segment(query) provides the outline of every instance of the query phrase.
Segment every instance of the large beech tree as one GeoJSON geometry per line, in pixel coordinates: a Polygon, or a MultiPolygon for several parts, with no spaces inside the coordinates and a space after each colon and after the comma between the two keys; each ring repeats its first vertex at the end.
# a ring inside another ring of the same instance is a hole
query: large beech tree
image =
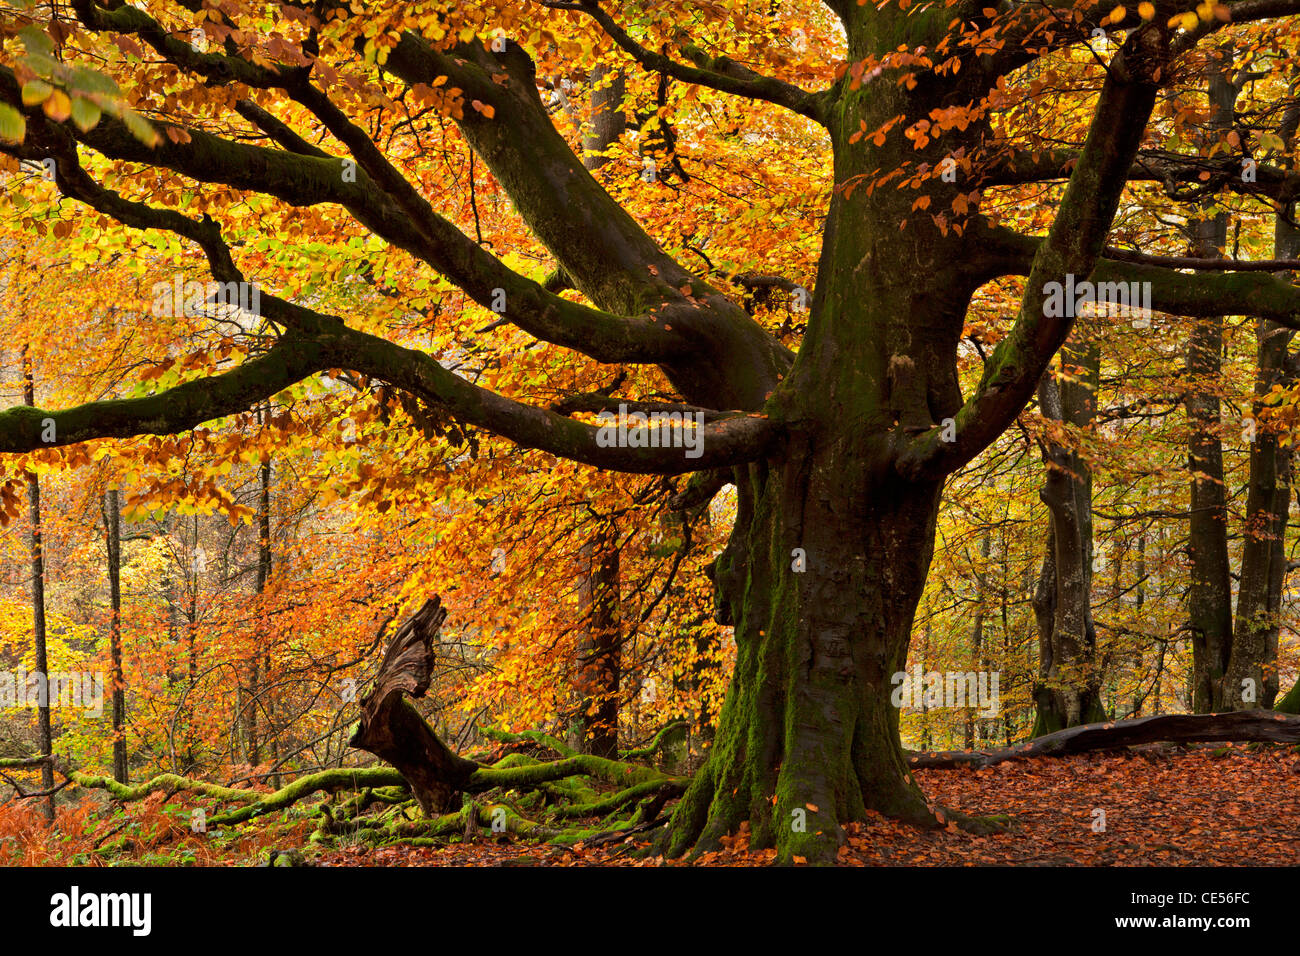
{"type": "MultiPolygon", "coordinates": [[[[776,845],[783,858],[833,856],[841,825],[871,809],[923,826],[945,826],[951,816],[925,799],[903,760],[890,676],[902,669],[932,550],[943,481],[989,446],[1018,417],[1072,329],[1073,310],[1044,309],[1048,283],[1092,280],[1149,283],[1155,310],[1186,316],[1250,315],[1293,329],[1300,323],[1300,290],[1265,269],[1232,269],[1219,259],[1169,259],[1108,249],[1107,235],[1132,183],[1213,187],[1282,201],[1294,196],[1300,177],[1285,162],[1261,162],[1244,178],[1241,153],[1180,154],[1148,130],[1161,94],[1201,77],[1218,35],[1300,11],[1297,0],[1239,0],[1190,10],[1171,0],[1117,8],[1105,3],[953,2],[352,4],[179,1],[27,4],[7,8],[0,131],[5,153],[33,163],[51,161],[61,194],[132,230],[161,230],[201,247],[218,282],[248,282],[258,220],[236,226],[206,212],[213,195],[259,198],[254,207],[303,210],[303,243],[325,221],[318,207],[345,210],[361,231],[401,250],[527,335],[613,366],[656,366],[677,393],[655,410],[701,413],[700,454],[694,458],[662,427],[663,442],[599,442],[601,422],[497,393],[448,369],[435,355],[361,327],[360,316],[330,313],[312,298],[260,288],[260,311],[275,341],[231,368],[148,395],[61,409],[15,407],[0,413],[0,452],[25,453],[105,437],[169,434],[253,408],[293,384],[327,371],[362,375],[400,392],[442,418],[598,468],[670,476],[698,472],[690,490],[705,497],[731,482],[738,491],[737,517],[729,545],[712,567],[721,621],[733,625],[739,654],[711,752],[672,816],[664,847],[675,854],[712,844],[746,820],[755,845],[776,845]],[[557,52],[592,51],[592,63],[564,62],[565,76],[600,76],[599,61],[617,63],[629,83],[657,74],[663,80],[791,112],[822,129],[834,180],[804,335],[793,353],[750,315],[716,278],[669,254],[570,148],[538,87],[558,72],[557,52]],[[490,172],[556,268],[547,282],[528,277],[440,211],[446,196],[419,172],[426,153],[393,147],[397,131],[437,141],[447,120],[490,172]],[[1086,119],[1077,137],[1057,144],[1021,141],[997,120],[1017,99],[1009,84],[1081,52],[1097,66],[1097,85],[1077,92],[1086,119]],[[990,282],[1023,277],[1020,305],[1008,310],[980,376],[964,387],[957,370],[966,318],[976,291],[990,282]],[[1020,234],[981,214],[988,189],[1061,182],[1044,235],[1020,234]],[[797,20],[823,49],[823,69],[796,67],[788,27],[797,20]]],[[[1064,646],[1084,646],[1086,636],[1057,633],[1064,646]]],[[[638,394],[606,397],[637,409],[638,394]]]]}

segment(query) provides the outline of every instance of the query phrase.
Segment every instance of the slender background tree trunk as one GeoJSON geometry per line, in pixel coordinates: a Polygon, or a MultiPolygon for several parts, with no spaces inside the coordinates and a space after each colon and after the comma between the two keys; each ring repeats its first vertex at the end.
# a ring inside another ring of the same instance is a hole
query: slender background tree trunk
{"type": "MultiPolygon", "coordinates": [[[[1039,681],[1035,689],[1036,715],[1033,737],[1104,718],[1096,656],[1096,634],[1091,610],[1093,565],[1092,473],[1087,460],[1068,445],[1048,441],[1043,448],[1047,474],[1040,496],[1048,508],[1050,530],[1035,606],[1039,629],[1040,657],[1039,681]]],[[[1082,344],[1076,339],[1061,349],[1061,374],[1046,373],[1039,387],[1039,404],[1046,419],[1085,430],[1095,418],[1100,370],[1100,352],[1094,344],[1082,344]]]]}
{"type": "MultiPolygon", "coordinates": [[[[35,663],[45,687],[38,709],[38,743],[41,755],[52,756],[52,730],[49,695],[46,617],[45,570],[42,536],[40,486],[38,476],[33,472],[27,472],[30,529],[29,546],[31,561],[31,593],[35,663]]],[[[25,345],[22,351],[22,365],[25,405],[35,408],[35,387],[29,347],[25,345]]],[[[47,761],[42,767],[42,789],[49,790],[54,787],[53,765],[47,761]]],[[[53,796],[47,796],[41,801],[42,811],[47,821],[53,823],[55,816],[53,796]]]]}
{"type": "MultiPolygon", "coordinates": [[[[1192,706],[1195,712],[1211,712],[1223,708],[1223,679],[1228,667],[1232,640],[1232,595],[1227,540],[1227,515],[1220,414],[1220,397],[1223,344],[1223,316],[1195,319],[1189,341],[1186,365],[1190,383],[1185,403],[1189,422],[1188,465],[1191,476],[1189,527],[1190,576],[1188,610],[1193,653],[1192,706]]],[[[1224,58],[1208,68],[1210,118],[1205,136],[1210,141],[1232,126],[1237,89],[1230,80],[1231,61],[1224,58]]],[[[1215,258],[1224,255],[1227,236],[1227,213],[1221,211],[1213,217],[1188,223],[1193,235],[1192,256],[1215,258]]]]}
{"type": "MultiPolygon", "coordinates": [[[[1292,384],[1290,345],[1295,332],[1267,319],[1257,319],[1257,372],[1251,422],[1245,434],[1251,440],[1244,542],[1236,617],[1224,689],[1224,706],[1236,709],[1272,708],[1278,692],[1277,658],[1282,594],[1287,561],[1285,542],[1290,510],[1292,474],[1292,449],[1280,444],[1276,430],[1259,424],[1263,397],[1274,387],[1292,384]]],[[[1290,259],[1300,253],[1300,235],[1292,224],[1297,205],[1292,203],[1275,216],[1274,259],[1290,259]]],[[[1284,141],[1291,146],[1300,112],[1292,107],[1281,126],[1284,141]]]]}
{"type": "Polygon", "coordinates": [[[107,569],[110,598],[110,652],[112,667],[112,717],[114,738],[113,751],[113,778],[124,785],[129,779],[128,756],[125,735],[125,682],[122,659],[121,604],[121,543],[119,491],[111,487],[105,493],[103,503],[107,559],[107,569]]]}
{"type": "Polygon", "coordinates": [[[585,571],[580,587],[580,606],[584,623],[583,638],[579,652],[579,691],[584,699],[579,722],[584,751],[611,759],[618,757],[618,735],[620,707],[622,631],[620,621],[620,554],[617,543],[617,531],[611,524],[592,537],[583,547],[585,571]]]}

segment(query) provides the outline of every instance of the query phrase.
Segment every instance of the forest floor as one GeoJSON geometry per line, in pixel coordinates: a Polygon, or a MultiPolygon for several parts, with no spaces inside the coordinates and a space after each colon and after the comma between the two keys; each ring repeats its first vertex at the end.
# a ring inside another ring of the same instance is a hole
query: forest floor
{"type": "MultiPolygon", "coordinates": [[[[923,831],[876,815],[847,827],[838,862],[851,866],[1059,866],[1082,865],[1155,866],[1300,866],[1300,748],[1274,745],[1199,746],[1145,747],[1123,752],[1007,761],[988,768],[930,769],[915,773],[924,791],[935,804],[971,815],[1006,816],[1011,822],[1005,831],[980,838],[955,827],[923,831]]],[[[634,853],[647,833],[619,843],[565,847],[536,843],[484,830],[468,842],[458,836],[427,848],[396,844],[379,847],[348,837],[324,848],[307,841],[317,824],[317,803],[304,802],[255,822],[202,834],[191,832],[195,803],[184,794],[158,791],[135,803],[109,803],[103,793],[87,794],[60,807],[57,824],[47,827],[32,800],[0,804],[0,865],[265,866],[274,850],[301,848],[300,862],[323,866],[491,866],[686,865],[751,866],[771,863],[774,850],[749,852],[747,832],[728,838],[724,847],[687,864],[634,853]]]]}
{"type": "MultiPolygon", "coordinates": [[[[853,866],[1096,865],[1141,866],[1181,866],[1300,865],[1300,761],[1294,748],[1229,746],[1169,752],[1157,750],[1006,762],[986,769],[922,770],[915,774],[927,795],[941,805],[970,814],[1010,816],[1012,824],[1006,832],[981,838],[957,829],[922,831],[878,816],[848,827],[848,841],[840,850],[840,863],[853,866]]],[[[664,865],[663,859],[633,856],[628,845],[568,848],[486,839],[436,848],[351,847],[323,852],[317,863],[330,866],[664,865]]],[[[749,852],[743,833],[722,850],[702,856],[695,865],[749,866],[770,863],[775,851],[749,852]]]]}

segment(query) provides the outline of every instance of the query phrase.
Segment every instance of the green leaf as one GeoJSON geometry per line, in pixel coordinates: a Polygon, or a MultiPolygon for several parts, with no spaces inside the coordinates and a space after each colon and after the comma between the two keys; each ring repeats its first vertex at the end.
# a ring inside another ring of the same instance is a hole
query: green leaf
{"type": "Polygon", "coordinates": [[[52,38],[37,26],[31,25],[20,30],[19,35],[27,52],[33,54],[49,56],[53,53],[55,44],[52,38]]]}
{"type": "Polygon", "coordinates": [[[1259,136],[1258,141],[1260,146],[1265,150],[1278,151],[1285,150],[1286,145],[1282,138],[1274,133],[1270,132],[1262,132],[1259,136]]]}
{"type": "Polygon", "coordinates": [[[56,69],[61,66],[53,58],[39,53],[32,53],[26,56],[19,58],[19,62],[31,69],[38,76],[49,79],[54,77],[56,69]]]}
{"type": "Polygon", "coordinates": [[[25,135],[25,118],[15,109],[7,104],[0,103],[0,141],[15,143],[21,142],[25,135]]]}
{"type": "Polygon", "coordinates": [[[82,97],[75,97],[72,102],[71,117],[76,126],[83,132],[90,130],[98,123],[101,117],[101,110],[96,104],[82,97]]]}
{"type": "Polygon", "coordinates": [[[99,93],[116,98],[120,98],[121,94],[119,87],[111,77],[92,69],[78,65],[72,69],[69,84],[70,88],[77,92],[99,93]]]}
{"type": "Polygon", "coordinates": [[[23,86],[21,95],[24,106],[30,107],[42,104],[53,92],[53,86],[40,80],[30,80],[23,86]]]}

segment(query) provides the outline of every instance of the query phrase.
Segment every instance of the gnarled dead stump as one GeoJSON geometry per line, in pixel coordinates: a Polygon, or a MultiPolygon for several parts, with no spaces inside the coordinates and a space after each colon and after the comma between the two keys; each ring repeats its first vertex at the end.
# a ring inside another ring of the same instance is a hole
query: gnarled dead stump
{"type": "Polygon", "coordinates": [[[436,657],[434,647],[447,613],[435,596],[403,623],[390,641],[371,692],[361,702],[361,720],[349,744],[374,754],[394,766],[407,781],[426,815],[440,814],[459,808],[455,801],[479,765],[456,755],[443,743],[403,695],[418,698],[424,695],[430,684],[436,657]]]}

